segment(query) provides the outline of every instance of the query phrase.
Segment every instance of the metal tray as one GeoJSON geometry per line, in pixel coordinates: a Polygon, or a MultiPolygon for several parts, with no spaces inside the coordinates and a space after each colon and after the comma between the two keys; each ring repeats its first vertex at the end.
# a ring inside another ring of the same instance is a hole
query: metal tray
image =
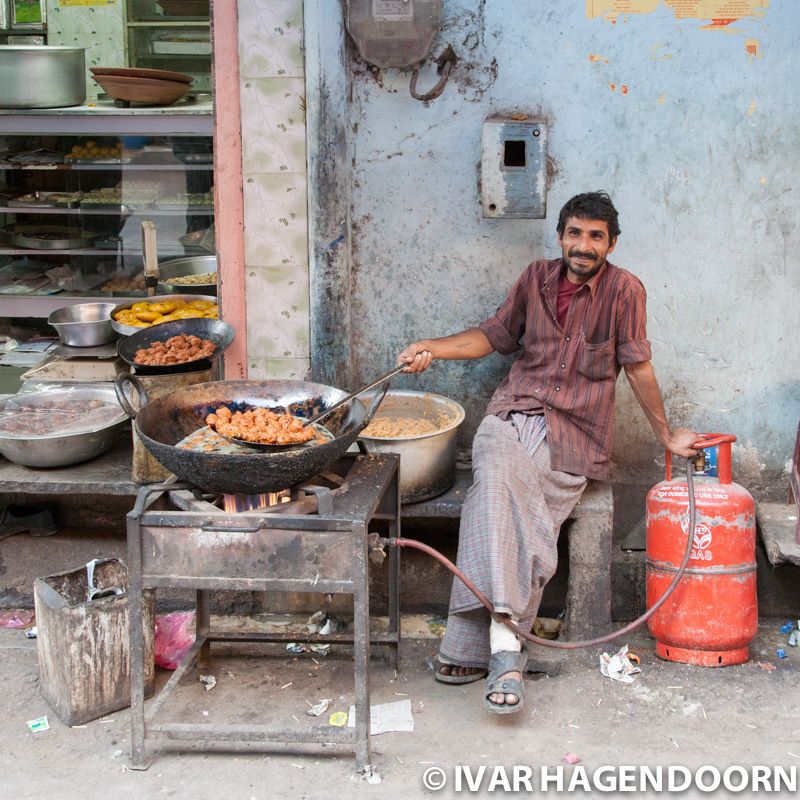
{"type": "Polygon", "coordinates": [[[67,200],[53,200],[52,197],[64,197],[64,195],[70,193],[58,192],[37,192],[26,195],[24,195],[8,200],[8,207],[35,208],[73,208],[79,206],[79,198],[74,198],[67,200]]]}
{"type": "Polygon", "coordinates": [[[152,208],[157,211],[159,210],[170,211],[186,211],[199,212],[203,214],[213,215],[214,211],[213,206],[203,205],[193,205],[189,203],[180,204],[156,203],[152,208]]]}
{"type": "Polygon", "coordinates": [[[119,158],[108,157],[98,158],[89,158],[80,157],[76,158],[70,158],[65,161],[65,163],[71,164],[90,165],[94,164],[101,165],[118,165],[129,164],[133,160],[129,157],[119,158]]]}
{"type": "Polygon", "coordinates": [[[80,207],[87,211],[95,210],[102,211],[106,211],[122,215],[130,215],[135,213],[135,209],[129,205],[123,204],[104,204],[80,201],[80,207]]]}
{"type": "Polygon", "coordinates": [[[3,230],[3,237],[9,246],[28,249],[55,250],[92,247],[96,234],[85,234],[79,238],[46,239],[38,237],[34,234],[55,231],[65,231],[58,228],[43,226],[36,229],[32,229],[30,234],[19,234],[7,230],[3,230]]]}
{"type": "Polygon", "coordinates": [[[107,250],[111,252],[116,251],[123,246],[123,239],[102,239],[95,242],[94,245],[95,249],[107,250]]]}
{"type": "Polygon", "coordinates": [[[197,153],[186,153],[184,154],[179,154],[178,158],[188,164],[213,164],[213,154],[197,153]]]}

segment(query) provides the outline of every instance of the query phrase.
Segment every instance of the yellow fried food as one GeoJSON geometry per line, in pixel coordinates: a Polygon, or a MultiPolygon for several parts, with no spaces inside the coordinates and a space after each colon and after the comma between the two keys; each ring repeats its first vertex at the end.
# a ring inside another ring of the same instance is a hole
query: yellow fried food
{"type": "Polygon", "coordinates": [[[138,320],[151,323],[163,316],[161,314],[154,311],[140,311],[136,313],[136,317],[138,320]]]}
{"type": "Polygon", "coordinates": [[[209,301],[205,300],[194,300],[188,303],[190,307],[205,311],[215,306],[215,304],[209,301]]]}
{"type": "Polygon", "coordinates": [[[176,307],[174,303],[167,301],[157,302],[149,303],[147,310],[161,314],[171,313],[176,307]]]}

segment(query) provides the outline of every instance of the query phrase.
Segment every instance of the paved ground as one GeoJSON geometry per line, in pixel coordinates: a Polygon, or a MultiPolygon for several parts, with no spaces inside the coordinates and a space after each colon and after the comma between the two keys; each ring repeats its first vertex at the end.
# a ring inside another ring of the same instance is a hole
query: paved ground
{"type": "MultiPolygon", "coordinates": [[[[389,733],[373,737],[374,763],[383,781],[375,786],[354,775],[351,758],[290,753],[157,751],[147,772],[128,771],[129,713],[124,710],[79,728],[64,727],[39,694],[36,645],[18,630],[0,629],[0,739],[3,751],[0,799],[56,798],[66,800],[177,798],[190,800],[355,797],[385,798],[454,797],[455,765],[488,766],[482,787],[486,790],[493,766],[527,765],[534,769],[534,790],[542,767],[562,766],[564,753],[575,753],[589,774],[602,765],[688,766],[775,765],[800,768],[800,719],[797,702],[800,673],[800,655],[777,630],[782,620],[765,620],[753,649],[752,662],[719,670],[689,667],[657,660],[646,632],[627,639],[642,658],[642,672],[629,687],[601,677],[597,665],[598,649],[567,655],[557,676],[534,675],[527,680],[527,703],[521,714],[505,717],[490,716],[481,707],[481,683],[455,688],[434,683],[427,661],[437,648],[435,639],[409,639],[403,643],[404,669],[398,675],[377,659],[372,670],[373,704],[411,698],[415,727],[414,733],[389,733]],[[423,772],[433,766],[444,769],[450,783],[440,792],[423,787],[423,772]],[[33,735],[26,722],[48,714],[51,730],[33,735]],[[785,646],[789,657],[781,661],[774,656],[777,647],[785,646]]],[[[314,721],[304,713],[308,703],[332,697],[331,710],[347,710],[352,696],[350,664],[346,652],[323,657],[255,656],[252,648],[237,656],[216,657],[208,671],[216,675],[217,687],[206,693],[194,671],[174,695],[165,712],[187,721],[270,720],[276,724],[299,727],[314,721]]],[[[496,792],[473,795],[491,797],[502,794],[502,782],[496,792]]],[[[566,781],[576,767],[564,766],[566,781]]],[[[158,670],[161,684],[169,673],[158,670]]],[[[596,790],[592,796],[616,796],[596,790]]]]}

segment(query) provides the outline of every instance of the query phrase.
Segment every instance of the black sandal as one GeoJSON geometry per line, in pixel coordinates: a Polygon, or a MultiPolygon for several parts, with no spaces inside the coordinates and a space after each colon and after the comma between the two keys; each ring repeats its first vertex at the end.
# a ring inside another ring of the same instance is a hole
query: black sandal
{"type": "Polygon", "coordinates": [[[500,680],[503,675],[512,672],[517,672],[524,675],[527,658],[527,650],[524,646],[520,652],[502,651],[491,655],[489,663],[489,672],[484,693],[484,704],[490,712],[501,714],[517,713],[524,706],[524,688],[523,681],[511,678],[500,680]],[[490,697],[493,693],[513,694],[518,697],[518,702],[514,704],[491,702],[490,697]]]}
{"type": "Polygon", "coordinates": [[[462,665],[440,663],[434,674],[435,680],[442,683],[453,684],[466,684],[481,680],[487,676],[488,670],[481,668],[475,668],[477,672],[465,675],[450,675],[444,674],[440,671],[443,666],[457,667],[462,665]]]}

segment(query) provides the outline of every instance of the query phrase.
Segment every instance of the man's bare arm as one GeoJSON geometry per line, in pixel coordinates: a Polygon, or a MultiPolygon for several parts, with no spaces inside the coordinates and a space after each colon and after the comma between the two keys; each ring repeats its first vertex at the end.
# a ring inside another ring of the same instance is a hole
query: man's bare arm
{"type": "Polygon", "coordinates": [[[651,362],[646,361],[623,365],[625,373],[637,400],[646,415],[659,442],[677,456],[685,458],[693,456],[697,452],[690,446],[699,438],[696,433],[688,429],[679,429],[671,430],[668,423],[661,394],[651,362]]]}
{"type": "Polygon", "coordinates": [[[427,339],[412,343],[401,352],[398,357],[398,364],[405,362],[408,366],[406,371],[415,373],[425,371],[433,359],[476,359],[481,358],[493,352],[494,348],[482,330],[478,328],[471,328],[453,335],[434,339],[427,339]]]}

